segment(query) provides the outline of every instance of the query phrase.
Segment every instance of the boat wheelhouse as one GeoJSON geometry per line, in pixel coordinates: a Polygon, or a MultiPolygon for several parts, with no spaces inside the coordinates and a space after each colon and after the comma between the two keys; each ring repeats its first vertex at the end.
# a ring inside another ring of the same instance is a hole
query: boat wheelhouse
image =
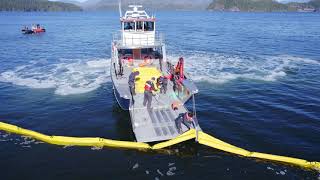
{"type": "MultiPolygon", "coordinates": [[[[156,31],[156,18],[153,16],[149,16],[145,10],[141,10],[142,6],[136,5],[130,5],[131,10],[126,11],[123,17],[120,10],[120,16],[121,29],[113,35],[112,47],[111,74],[115,97],[120,107],[125,110],[129,110],[133,131],[138,142],[150,142],[171,139],[179,135],[179,133],[174,120],[180,115],[188,111],[184,104],[199,91],[194,84],[184,72],[183,67],[183,59],[181,57],[176,67],[166,58],[166,48],[163,35],[156,31]],[[167,87],[167,93],[156,93],[153,98],[151,108],[143,106],[144,94],[144,87],[147,81],[161,76],[170,77],[167,87]],[[135,94],[131,94],[128,82],[130,74],[137,71],[140,72],[135,81],[135,94]]],[[[187,131],[187,127],[183,127],[183,131],[187,131]]],[[[196,128],[200,128],[198,124],[196,128]]],[[[195,105],[193,110],[195,111],[195,105]]]]}

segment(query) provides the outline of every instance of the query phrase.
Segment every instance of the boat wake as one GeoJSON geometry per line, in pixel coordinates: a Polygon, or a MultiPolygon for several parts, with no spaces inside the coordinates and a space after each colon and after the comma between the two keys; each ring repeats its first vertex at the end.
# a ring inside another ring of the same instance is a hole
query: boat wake
{"type": "Polygon", "coordinates": [[[21,86],[25,86],[31,88],[39,88],[37,89],[51,88],[55,89],[55,94],[60,95],[68,95],[86,93],[94,90],[100,87],[104,83],[109,81],[110,67],[110,59],[78,60],[67,60],[63,59],[58,62],[53,64],[45,60],[45,61],[30,62],[28,65],[19,66],[12,70],[7,71],[0,74],[0,81],[10,83],[21,86]]]}
{"type": "MultiPolygon", "coordinates": [[[[185,59],[186,63],[186,70],[190,75],[194,81],[198,81],[199,82],[203,81],[211,83],[222,84],[234,80],[238,79],[242,79],[264,81],[276,81],[281,78],[289,74],[294,73],[298,73],[301,67],[307,65],[315,65],[320,66],[320,63],[314,60],[305,58],[301,58],[292,56],[285,55],[279,56],[242,56],[236,55],[214,54],[209,54],[200,52],[196,52],[195,55],[183,55],[185,59]]],[[[169,60],[171,60],[174,62],[180,57],[176,56],[169,56],[169,60]]]]}
{"type": "MultiPolygon", "coordinates": [[[[186,62],[186,70],[191,76],[194,81],[199,82],[206,82],[220,84],[238,79],[242,79],[266,81],[275,81],[291,73],[295,73],[299,72],[299,68],[304,66],[311,65],[320,66],[319,62],[311,59],[295,57],[286,55],[280,56],[247,56],[216,54],[211,54],[200,52],[192,52],[195,54],[183,54],[186,62]]],[[[97,89],[104,83],[110,81],[110,59],[99,59],[77,60],[62,59],[56,63],[51,63],[47,61],[33,61],[26,65],[16,67],[15,69],[0,73],[0,81],[11,83],[17,85],[40,89],[53,88],[56,95],[69,95],[86,93],[97,89]]],[[[178,60],[179,56],[169,56],[168,59],[174,62],[178,60]]]]}

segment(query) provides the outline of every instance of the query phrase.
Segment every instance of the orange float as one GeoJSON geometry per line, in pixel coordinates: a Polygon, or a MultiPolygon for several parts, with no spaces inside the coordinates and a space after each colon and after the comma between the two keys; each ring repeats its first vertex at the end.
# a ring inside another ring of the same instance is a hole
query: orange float
{"type": "Polygon", "coordinates": [[[151,64],[151,57],[149,56],[145,56],[143,62],[139,64],[139,67],[143,67],[151,64]]]}

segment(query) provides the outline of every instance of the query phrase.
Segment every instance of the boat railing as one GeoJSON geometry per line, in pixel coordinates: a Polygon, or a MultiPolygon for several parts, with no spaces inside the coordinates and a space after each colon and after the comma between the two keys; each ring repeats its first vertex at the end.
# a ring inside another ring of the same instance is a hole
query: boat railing
{"type": "Polygon", "coordinates": [[[137,32],[138,33],[123,33],[123,31],[120,31],[113,34],[113,41],[116,46],[121,47],[149,47],[162,46],[163,43],[164,45],[164,36],[163,34],[158,32],[149,34],[137,32]]]}
{"type": "MultiPolygon", "coordinates": [[[[174,87],[173,89],[175,93],[178,98],[183,104],[187,102],[194,94],[198,93],[198,90],[194,83],[191,79],[189,74],[185,72],[184,71],[185,78],[182,82],[172,81],[174,87]]],[[[174,66],[172,63],[168,62],[167,63],[167,73],[171,74],[170,73],[175,70],[173,70],[174,66]]]]}

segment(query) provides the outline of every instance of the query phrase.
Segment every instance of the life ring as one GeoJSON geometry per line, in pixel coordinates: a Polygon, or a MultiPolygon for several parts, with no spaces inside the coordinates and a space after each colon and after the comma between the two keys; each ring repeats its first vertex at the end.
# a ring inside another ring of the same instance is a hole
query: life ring
{"type": "Polygon", "coordinates": [[[144,58],[143,62],[139,64],[139,67],[143,67],[151,64],[152,62],[151,61],[151,57],[147,55],[148,56],[144,56],[144,58]]]}
{"type": "Polygon", "coordinates": [[[144,62],[143,62],[139,64],[139,67],[143,67],[147,65],[149,65],[144,62]]]}

